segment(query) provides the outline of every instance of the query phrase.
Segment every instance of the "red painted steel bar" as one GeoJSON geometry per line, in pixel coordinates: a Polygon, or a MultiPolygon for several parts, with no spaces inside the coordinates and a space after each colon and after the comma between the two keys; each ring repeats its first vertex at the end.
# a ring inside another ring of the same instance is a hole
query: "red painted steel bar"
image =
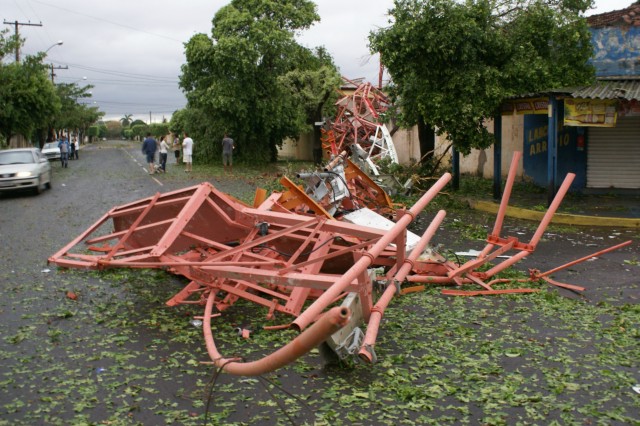
{"type": "Polygon", "coordinates": [[[530,293],[539,292],[539,289],[515,289],[493,290],[483,290],[469,291],[461,290],[445,289],[440,292],[444,295],[459,296],[472,296],[485,295],[483,296],[492,295],[513,294],[530,293]]]}
{"type": "Polygon", "coordinates": [[[527,251],[520,251],[510,258],[502,262],[490,269],[484,273],[485,278],[489,278],[513,265],[517,263],[526,257],[531,253],[527,251]]]}
{"type": "Polygon", "coordinates": [[[140,213],[133,223],[126,232],[105,256],[105,260],[110,260],[116,255],[118,251],[124,247],[127,241],[136,231],[138,227],[149,213],[156,203],[160,196],[160,193],[156,193],[152,198],[146,207],[140,213]]]}
{"type": "Polygon", "coordinates": [[[454,270],[449,271],[447,274],[450,278],[461,275],[471,270],[475,270],[480,266],[492,260],[510,250],[513,248],[515,241],[512,240],[507,244],[495,251],[490,254],[486,254],[483,256],[479,255],[477,258],[465,263],[465,264],[454,270]]]}
{"type": "Polygon", "coordinates": [[[250,376],[258,376],[273,371],[294,361],[314,348],[327,339],[334,333],[346,325],[352,314],[347,307],[336,307],[326,312],[316,323],[285,346],[265,357],[259,360],[244,363],[235,358],[226,358],[221,355],[216,346],[211,328],[211,322],[213,303],[215,296],[213,290],[208,297],[203,320],[203,332],[208,353],[216,366],[233,375],[250,376]]]}
{"type": "Polygon", "coordinates": [[[574,173],[568,173],[558,191],[551,204],[547,210],[537,230],[529,243],[534,248],[536,247],[547,227],[551,221],[564,197],[568,191],[575,177],[574,173]]]}
{"type": "Polygon", "coordinates": [[[500,235],[504,219],[508,205],[514,182],[516,177],[518,164],[522,156],[522,152],[516,150],[513,154],[512,160],[505,185],[502,198],[492,233],[496,237],[500,235]]]}
{"type": "Polygon", "coordinates": [[[545,276],[545,277],[540,278],[542,279],[546,282],[557,287],[568,289],[577,292],[581,292],[585,290],[585,288],[580,286],[573,285],[564,283],[561,283],[550,278],[545,276]]]}
{"type": "MultiPolygon", "coordinates": [[[[375,344],[379,330],[380,322],[387,307],[394,296],[399,290],[393,282],[390,283],[372,309],[365,336],[359,352],[360,359],[369,363],[373,362],[373,357],[372,349],[375,344]]],[[[422,253],[431,240],[446,215],[445,210],[440,210],[425,231],[423,235],[401,267],[395,276],[393,281],[396,283],[402,282],[411,271],[414,262],[422,253]]]]}
{"type": "MultiPolygon", "coordinates": [[[[575,176],[573,173],[568,173],[562,184],[534,234],[529,243],[532,252],[534,250],[552,219],[559,206],[567,192],[575,176]]],[[[490,277],[513,265],[521,260],[530,253],[527,251],[521,251],[512,257],[497,265],[484,273],[485,277],[490,277]]]]}
{"type": "Polygon", "coordinates": [[[601,255],[621,248],[629,245],[632,243],[632,239],[624,242],[610,247],[599,251],[592,254],[575,260],[542,273],[534,275],[538,278],[545,277],[566,268],[590,259],[601,255]]]}
{"type": "MultiPolygon", "coordinates": [[[[522,152],[516,150],[513,155],[501,201],[495,222],[493,230],[491,234],[492,236],[499,237],[502,229],[502,227],[508,204],[517,172],[517,167],[522,156],[522,152]]],[[[490,243],[483,249],[478,258],[484,258],[492,249],[494,245],[490,243]]]]}
{"type": "Polygon", "coordinates": [[[304,329],[346,289],[351,283],[354,280],[370,266],[375,258],[394,241],[401,232],[405,232],[406,228],[411,222],[442,189],[448,183],[451,178],[451,174],[445,173],[418,201],[408,212],[401,217],[398,221],[368,252],[364,252],[362,257],[339,279],[309,306],[297,319],[291,324],[300,330],[304,329]]]}
{"type": "Polygon", "coordinates": [[[55,263],[61,266],[68,267],[84,267],[89,268],[97,266],[97,262],[84,258],[80,262],[64,258],[73,247],[80,243],[103,224],[109,217],[110,211],[104,215],[83,233],[81,234],[53,255],[48,258],[48,263],[55,263]]]}

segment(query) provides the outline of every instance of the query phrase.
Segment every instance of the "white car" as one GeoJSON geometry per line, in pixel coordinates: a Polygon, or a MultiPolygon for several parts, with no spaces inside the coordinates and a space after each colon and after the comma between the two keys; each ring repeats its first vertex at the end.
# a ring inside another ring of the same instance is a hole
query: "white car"
{"type": "Polygon", "coordinates": [[[61,156],[60,148],[59,148],[57,140],[56,142],[51,142],[45,143],[41,151],[42,153],[47,159],[52,160],[60,160],[61,156]]]}
{"type": "Polygon", "coordinates": [[[37,194],[41,193],[44,188],[50,189],[52,180],[52,171],[48,159],[36,148],[19,148],[0,151],[0,193],[19,190],[32,190],[37,194]]]}

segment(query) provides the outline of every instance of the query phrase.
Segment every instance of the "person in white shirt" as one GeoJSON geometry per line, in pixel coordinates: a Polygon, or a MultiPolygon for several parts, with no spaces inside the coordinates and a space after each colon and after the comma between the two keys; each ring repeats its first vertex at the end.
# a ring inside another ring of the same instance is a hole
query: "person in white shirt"
{"type": "Polygon", "coordinates": [[[186,165],[185,172],[192,172],[192,157],[194,141],[190,138],[186,132],[184,132],[184,138],[182,143],[183,149],[183,161],[186,165]]]}
{"type": "Polygon", "coordinates": [[[160,145],[160,169],[162,173],[166,173],[166,166],[169,146],[166,141],[166,137],[162,135],[160,145]]]}
{"type": "Polygon", "coordinates": [[[74,138],[74,142],[75,148],[74,153],[76,161],[78,158],[79,160],[79,150],[80,144],[78,138],[74,138]]]}

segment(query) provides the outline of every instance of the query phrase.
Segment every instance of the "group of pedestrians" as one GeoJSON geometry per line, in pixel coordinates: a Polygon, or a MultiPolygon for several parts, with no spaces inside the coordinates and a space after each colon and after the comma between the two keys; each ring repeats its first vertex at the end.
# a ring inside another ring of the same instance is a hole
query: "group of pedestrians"
{"type": "Polygon", "coordinates": [[[159,143],[152,137],[151,133],[147,133],[146,137],[143,142],[142,149],[143,154],[145,154],[148,165],[148,174],[161,173],[166,173],[166,167],[169,150],[173,150],[175,156],[176,164],[180,163],[180,153],[182,147],[182,160],[185,165],[185,172],[192,172],[192,155],[194,142],[185,131],[183,140],[181,144],[179,137],[176,136],[171,144],[167,140],[167,136],[162,136],[159,143]],[[156,150],[159,152],[159,166],[155,165],[156,150]]]}
{"type": "Polygon", "coordinates": [[[79,160],[79,141],[75,136],[70,143],[68,138],[61,134],[58,143],[58,148],[60,149],[61,157],[61,166],[64,168],[68,168],[68,161],[74,159],[79,160]]]}
{"type": "MultiPolygon", "coordinates": [[[[147,133],[142,145],[142,153],[145,154],[148,165],[148,174],[161,173],[166,173],[166,167],[169,150],[173,149],[177,165],[180,160],[180,152],[182,147],[182,162],[186,165],[184,170],[187,174],[192,172],[192,160],[194,141],[189,136],[187,132],[184,132],[184,137],[182,141],[176,136],[171,144],[167,140],[167,136],[162,136],[159,143],[152,137],[151,133],[147,133]],[[156,150],[159,152],[159,166],[156,166],[155,161],[156,150]]],[[[232,173],[232,156],[235,145],[233,140],[225,133],[224,137],[222,140],[223,164],[225,172],[232,173]]]]}

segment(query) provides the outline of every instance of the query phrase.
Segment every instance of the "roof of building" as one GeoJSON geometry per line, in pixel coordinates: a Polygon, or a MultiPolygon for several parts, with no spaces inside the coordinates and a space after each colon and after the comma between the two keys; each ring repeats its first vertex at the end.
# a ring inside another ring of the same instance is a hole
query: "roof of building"
{"type": "Polygon", "coordinates": [[[615,100],[640,101],[640,78],[621,78],[617,79],[599,79],[591,85],[587,86],[570,87],[551,89],[533,93],[520,94],[506,98],[506,100],[529,98],[546,97],[552,95],[559,97],[568,97],[584,99],[613,99],[615,100]]]}
{"type": "Polygon", "coordinates": [[[593,28],[598,28],[617,25],[640,26],[640,2],[637,1],[626,8],[587,17],[587,24],[593,28]]]}
{"type": "Polygon", "coordinates": [[[619,80],[599,80],[592,85],[574,89],[571,92],[571,97],[575,98],[590,99],[603,99],[636,100],[640,100],[640,79],[623,79],[619,80]]]}

